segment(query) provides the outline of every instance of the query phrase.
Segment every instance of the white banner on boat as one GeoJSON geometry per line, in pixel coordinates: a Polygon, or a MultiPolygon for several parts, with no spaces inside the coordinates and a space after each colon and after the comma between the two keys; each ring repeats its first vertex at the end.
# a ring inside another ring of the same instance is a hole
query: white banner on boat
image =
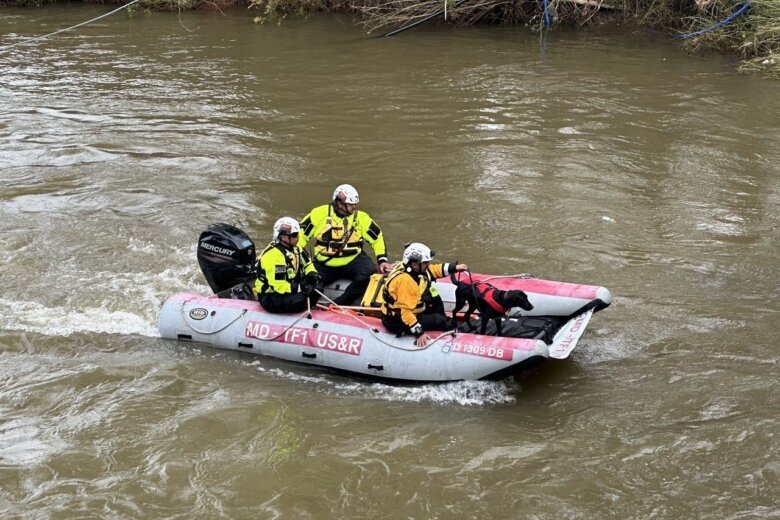
{"type": "Polygon", "coordinates": [[[566,359],[575,347],[580,337],[584,331],[594,311],[591,309],[586,312],[567,322],[558,332],[555,336],[552,344],[549,348],[549,354],[551,358],[560,359],[566,359]]]}

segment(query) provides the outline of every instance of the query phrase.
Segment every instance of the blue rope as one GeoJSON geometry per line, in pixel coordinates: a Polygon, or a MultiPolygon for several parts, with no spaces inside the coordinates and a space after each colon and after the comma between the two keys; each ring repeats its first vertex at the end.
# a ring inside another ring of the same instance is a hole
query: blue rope
{"type": "Polygon", "coordinates": [[[690,38],[696,36],[709,32],[725,25],[732,21],[735,18],[743,13],[751,7],[750,2],[742,3],[739,9],[721,21],[707,28],[694,32],[677,35],[677,37],[684,39],[690,38]]]}
{"type": "Polygon", "coordinates": [[[545,24],[549,29],[551,25],[551,23],[549,13],[549,5],[548,0],[543,0],[544,10],[544,18],[545,24]]]}

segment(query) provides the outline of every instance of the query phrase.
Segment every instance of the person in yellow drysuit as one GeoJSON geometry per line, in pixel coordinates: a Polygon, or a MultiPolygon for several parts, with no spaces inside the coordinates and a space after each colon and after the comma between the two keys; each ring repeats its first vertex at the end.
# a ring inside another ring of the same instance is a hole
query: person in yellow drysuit
{"type": "Polygon", "coordinates": [[[347,279],[352,281],[334,301],[337,305],[349,305],[362,296],[368,286],[371,275],[378,271],[370,257],[363,250],[364,243],[368,242],[372,247],[377,260],[379,273],[387,273],[393,268],[388,261],[383,234],[376,222],[365,212],[357,210],[359,199],[358,191],[350,184],[342,184],[335,189],[330,204],[320,206],[315,208],[301,220],[302,233],[299,247],[304,248],[312,240],[312,258],[316,269],[322,278],[323,285],[327,285],[339,279],[347,279]]]}
{"type": "Polygon", "coordinates": [[[321,281],[319,276],[307,254],[298,247],[300,224],[292,217],[282,217],[275,222],[273,229],[273,240],[260,254],[257,280],[255,284],[255,290],[258,300],[265,310],[274,313],[295,313],[304,311],[309,306],[314,306],[319,297],[316,289],[321,289],[321,281]]]}
{"type": "Polygon", "coordinates": [[[385,281],[383,289],[382,322],[388,330],[400,336],[409,333],[419,338],[426,330],[448,330],[448,323],[440,296],[431,297],[431,285],[434,280],[453,273],[469,270],[466,264],[444,263],[430,264],[434,253],[422,243],[411,243],[404,250],[402,262],[397,263],[385,281]]]}

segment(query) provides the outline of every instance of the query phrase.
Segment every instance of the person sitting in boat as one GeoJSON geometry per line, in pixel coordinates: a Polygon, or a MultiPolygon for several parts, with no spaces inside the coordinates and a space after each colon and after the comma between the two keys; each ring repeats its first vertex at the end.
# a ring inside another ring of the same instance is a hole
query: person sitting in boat
{"type": "Polygon", "coordinates": [[[273,225],[273,240],[262,252],[259,256],[258,276],[255,285],[255,291],[263,308],[272,313],[294,313],[303,312],[309,306],[314,306],[319,298],[318,291],[321,287],[321,279],[306,252],[298,247],[300,223],[292,217],[282,217],[273,225]]]}
{"type": "Polygon", "coordinates": [[[397,263],[388,276],[383,287],[382,323],[389,331],[398,335],[411,334],[419,338],[424,331],[433,330],[448,330],[448,323],[440,297],[431,294],[432,284],[435,279],[444,277],[454,273],[468,270],[467,265],[450,263],[430,263],[435,253],[422,243],[409,243],[404,251],[402,261],[397,263]]]}
{"type": "Polygon", "coordinates": [[[342,294],[333,301],[339,305],[349,305],[362,296],[368,286],[371,275],[378,271],[370,257],[363,250],[363,246],[366,241],[371,245],[375,254],[380,272],[387,273],[393,268],[388,261],[383,234],[376,222],[365,212],[357,210],[359,199],[358,191],[350,184],[342,184],[334,190],[331,203],[314,208],[301,220],[302,234],[299,247],[305,248],[309,241],[314,240],[312,253],[314,264],[325,286],[339,279],[347,279],[351,281],[342,294]]]}

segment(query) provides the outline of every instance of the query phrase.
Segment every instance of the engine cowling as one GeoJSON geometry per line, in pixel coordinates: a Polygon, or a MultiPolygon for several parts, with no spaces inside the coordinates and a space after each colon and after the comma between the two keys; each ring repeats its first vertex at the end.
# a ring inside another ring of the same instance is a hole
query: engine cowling
{"type": "Polygon", "coordinates": [[[256,268],[257,258],[254,244],[247,234],[237,227],[223,223],[211,224],[201,233],[197,249],[197,257],[199,265],[209,285],[214,292],[219,294],[240,284],[253,283],[256,278],[256,268]]]}

